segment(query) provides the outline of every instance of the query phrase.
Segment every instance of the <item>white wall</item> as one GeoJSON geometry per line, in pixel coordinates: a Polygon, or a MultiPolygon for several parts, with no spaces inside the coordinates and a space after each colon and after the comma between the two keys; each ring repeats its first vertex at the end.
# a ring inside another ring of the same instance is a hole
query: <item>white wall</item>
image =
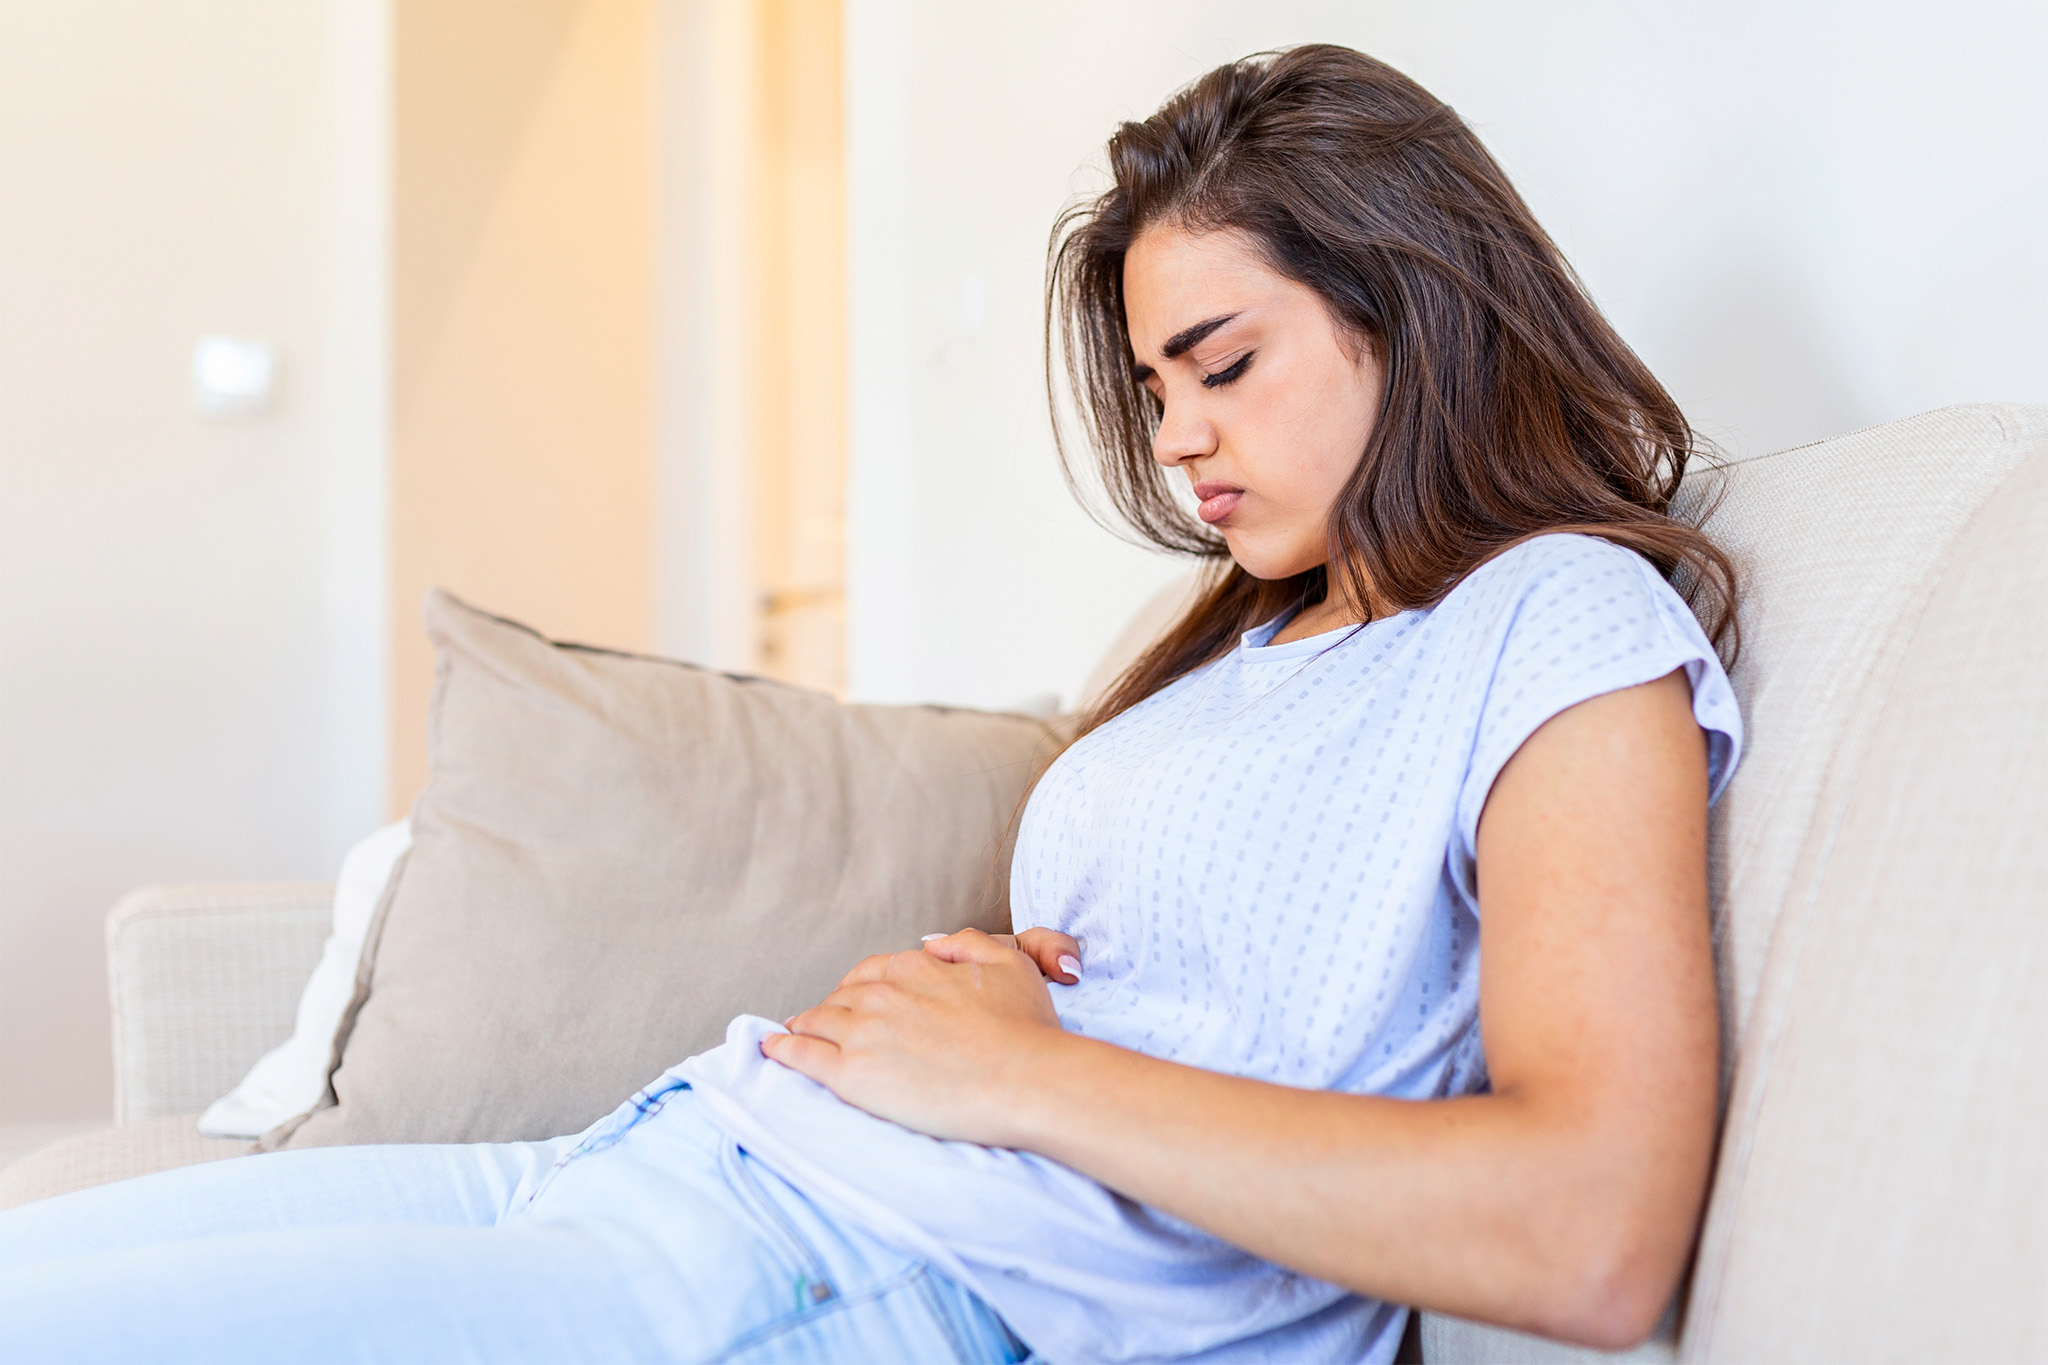
{"type": "Polygon", "coordinates": [[[342,848],[378,821],[384,789],[386,18],[378,0],[0,1],[0,615],[0,1122],[95,1116],[111,1107],[101,921],[116,895],[145,881],[331,876],[342,848]],[[284,354],[283,398],[273,417],[237,423],[203,422],[190,409],[187,371],[193,338],[210,332],[269,338],[284,354]]]}
{"type": "Polygon", "coordinates": [[[750,474],[748,299],[752,179],[745,157],[757,108],[757,17],[751,6],[731,0],[665,0],[656,9],[658,218],[656,277],[655,511],[656,645],[665,654],[747,673],[757,667],[760,617],[753,567],[753,489],[750,474]]]}
{"type": "Polygon", "coordinates": [[[2048,401],[2048,175],[2048,5],[2012,3],[1904,4],[1892,0],[1651,6],[1628,0],[1536,6],[1513,0],[1034,0],[1023,4],[850,0],[848,39],[852,197],[854,417],[849,522],[852,691],[860,697],[1003,704],[1042,690],[1072,695],[1118,624],[1175,566],[1115,542],[1074,511],[1054,471],[1040,385],[1040,294],[1046,231],[1065,199],[1102,181],[1083,172],[1119,119],[1146,116],[1170,90],[1225,59],[1303,40],[1344,42],[1392,62],[1457,107],[1489,143],[1614,320],[1706,433],[1736,455],[1778,448],[1946,404],[1993,399],[2048,401]]]}

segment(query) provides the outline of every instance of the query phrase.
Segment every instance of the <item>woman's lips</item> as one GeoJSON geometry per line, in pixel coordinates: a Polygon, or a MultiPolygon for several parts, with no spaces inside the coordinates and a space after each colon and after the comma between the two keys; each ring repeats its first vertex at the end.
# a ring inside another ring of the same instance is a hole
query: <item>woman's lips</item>
{"type": "Polygon", "coordinates": [[[1194,492],[1199,501],[1198,514],[1205,523],[1216,524],[1227,518],[1235,509],[1244,495],[1244,490],[1236,486],[1214,481],[1204,481],[1194,485],[1194,492]]]}

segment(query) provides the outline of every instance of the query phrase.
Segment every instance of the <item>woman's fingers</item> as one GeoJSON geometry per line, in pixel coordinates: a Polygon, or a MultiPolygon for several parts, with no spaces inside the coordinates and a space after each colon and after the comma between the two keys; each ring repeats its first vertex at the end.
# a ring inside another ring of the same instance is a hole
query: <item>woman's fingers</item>
{"type": "Polygon", "coordinates": [[[764,1056],[823,1084],[830,1086],[842,1053],[837,1044],[816,1036],[791,1032],[765,1035],[761,1041],[761,1050],[764,1056]]]}
{"type": "MultiPolygon", "coordinates": [[[[1044,977],[1062,984],[1072,985],[1078,982],[1082,969],[1080,944],[1067,934],[1042,928],[1031,928],[1018,935],[990,935],[972,928],[948,935],[926,935],[923,944],[924,951],[947,962],[997,962],[1010,951],[1021,951],[1031,958],[1044,977]]],[[[844,984],[852,984],[857,976],[850,972],[844,984]]],[[[879,975],[859,979],[878,979],[879,975]]]]}
{"type": "Polygon", "coordinates": [[[973,934],[1007,950],[1016,950],[1018,946],[1016,936],[1008,934],[985,934],[978,930],[962,930],[954,934],[934,933],[923,935],[921,941],[923,949],[946,961],[977,960],[953,956],[949,950],[939,946],[964,934],[973,934]]]}
{"type": "Polygon", "coordinates": [[[1018,948],[1032,958],[1046,977],[1062,984],[1077,984],[1082,970],[1080,944],[1070,935],[1042,928],[1030,928],[1017,936],[1018,948]]]}
{"type": "Polygon", "coordinates": [[[993,936],[971,928],[938,938],[929,939],[923,945],[926,952],[944,961],[958,963],[973,962],[994,964],[1001,961],[1019,949],[1011,936],[993,936]]]}
{"type": "Polygon", "coordinates": [[[849,988],[843,987],[825,1001],[791,1018],[785,1025],[792,1035],[814,1037],[837,1045],[854,1021],[854,1011],[841,1001],[849,988]]]}

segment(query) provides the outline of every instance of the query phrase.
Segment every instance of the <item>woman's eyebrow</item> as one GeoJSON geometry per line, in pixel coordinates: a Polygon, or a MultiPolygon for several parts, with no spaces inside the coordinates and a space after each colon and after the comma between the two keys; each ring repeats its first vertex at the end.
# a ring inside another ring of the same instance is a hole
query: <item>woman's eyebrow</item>
{"type": "Polygon", "coordinates": [[[1211,318],[1184,329],[1171,337],[1162,345],[1162,355],[1168,359],[1176,359],[1211,334],[1237,317],[1237,312],[1211,318]]]}
{"type": "MultiPolygon", "coordinates": [[[[1179,331],[1165,341],[1161,348],[1164,359],[1176,359],[1214,332],[1236,318],[1238,312],[1210,318],[1179,331]]],[[[1140,382],[1150,378],[1155,372],[1151,367],[1142,363],[1133,363],[1133,373],[1140,382]]]]}

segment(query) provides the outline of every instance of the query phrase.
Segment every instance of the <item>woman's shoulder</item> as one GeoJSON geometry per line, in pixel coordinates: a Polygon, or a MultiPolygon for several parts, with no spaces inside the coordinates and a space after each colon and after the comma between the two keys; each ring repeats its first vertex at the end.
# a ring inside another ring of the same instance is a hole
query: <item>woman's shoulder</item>
{"type": "Polygon", "coordinates": [[[1432,613],[1432,625],[1441,627],[1440,645],[1466,653],[1494,687],[1516,695],[1598,691],[1646,680],[1685,665],[1697,683],[1711,675],[1717,686],[1723,681],[1720,661],[1690,607],[1647,558],[1624,546],[1582,533],[1548,533],[1517,543],[1470,572],[1432,613]]]}
{"type": "Polygon", "coordinates": [[[1575,623],[1593,624],[1638,618],[1668,629],[1693,623],[1693,616],[1679,595],[1648,560],[1635,551],[1593,535],[1576,532],[1552,532],[1529,537],[1494,555],[1471,571],[1448,592],[1441,606],[1453,608],[1449,615],[1477,620],[1508,618],[1524,626],[1537,625],[1554,630],[1575,623]]]}
{"type": "Polygon", "coordinates": [[[1694,690],[1694,710],[1703,728],[1718,737],[1710,762],[1716,794],[1733,767],[1742,732],[1739,713],[1721,661],[1690,608],[1647,558],[1624,546],[1582,533],[1549,533],[1520,542],[1469,573],[1438,608],[1460,618],[1461,633],[1486,681],[1483,727],[1494,734],[1493,758],[1502,761],[1535,727],[1564,708],[1601,693],[1648,682],[1682,667],[1694,690]]]}
{"type": "Polygon", "coordinates": [[[1592,534],[1575,531],[1557,531],[1531,535],[1494,554],[1467,575],[1466,582],[1485,577],[1523,580],[1562,578],[1576,580],[1656,572],[1646,559],[1634,550],[1592,534]]]}

